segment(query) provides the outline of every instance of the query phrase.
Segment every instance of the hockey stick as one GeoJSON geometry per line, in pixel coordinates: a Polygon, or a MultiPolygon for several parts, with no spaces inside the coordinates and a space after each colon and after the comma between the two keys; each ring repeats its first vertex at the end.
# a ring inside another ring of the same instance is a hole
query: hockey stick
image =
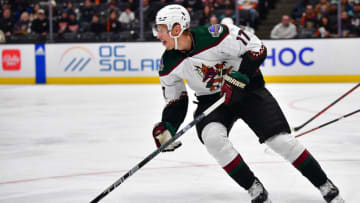
{"type": "Polygon", "coordinates": [[[225,101],[225,95],[224,95],[207,109],[177,133],[169,140],[145,158],[124,175],[111,185],[89,203],[96,203],[98,202],[116,188],[121,184],[128,178],[141,168],[156,156],[164,149],[185,133],[188,130],[192,127],[197,124],[208,115],[212,112],[218,107],[225,101]]]}
{"type": "Polygon", "coordinates": [[[301,129],[313,120],[326,111],[331,107],[341,100],[346,96],[349,94],[353,91],[360,86],[360,83],[358,83],[358,84],[347,92],[332,103],[318,113],[307,121],[301,125],[293,128],[293,132],[295,132],[301,129]]]}
{"type": "Polygon", "coordinates": [[[357,110],[352,112],[337,118],[321,125],[310,130],[304,132],[300,134],[295,136],[297,138],[304,135],[319,129],[323,127],[338,121],[342,119],[350,116],[360,112],[360,109],[357,110]]]}

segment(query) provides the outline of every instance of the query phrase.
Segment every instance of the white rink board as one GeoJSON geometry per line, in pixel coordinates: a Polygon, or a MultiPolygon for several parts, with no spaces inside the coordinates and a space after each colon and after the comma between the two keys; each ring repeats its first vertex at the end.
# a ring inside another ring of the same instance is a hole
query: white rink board
{"type": "MultiPolygon", "coordinates": [[[[52,77],[127,77],[157,76],[160,60],[164,49],[160,42],[147,42],[145,43],[98,43],[66,44],[52,44],[46,46],[46,52],[47,76],[52,77]]],[[[268,56],[261,68],[265,76],[317,75],[360,75],[360,69],[356,66],[355,60],[358,54],[357,49],[360,45],[360,39],[314,39],[312,40],[263,40],[268,50],[268,56]]]]}
{"type": "Polygon", "coordinates": [[[6,78],[29,77],[35,77],[35,50],[34,45],[0,45],[0,54],[1,60],[0,67],[1,65],[0,72],[0,78],[6,78]]]}
{"type": "MultiPolygon", "coordinates": [[[[59,80],[59,84],[64,83],[70,83],[75,79],[87,79],[81,81],[90,81],[95,83],[99,82],[106,81],[111,77],[120,79],[125,78],[134,78],[133,82],[143,82],[145,77],[157,78],[160,59],[164,49],[160,42],[139,42],[135,43],[83,43],[49,44],[45,45],[45,50],[46,61],[45,66],[47,78],[66,79],[70,80],[59,80]]],[[[329,76],[334,79],[328,78],[321,80],[324,82],[340,78],[339,81],[358,81],[360,76],[360,70],[355,60],[358,56],[358,47],[360,47],[360,39],[352,38],[354,39],[320,39],[298,40],[263,40],[268,50],[268,55],[261,69],[265,77],[278,76],[292,80],[290,76],[302,77],[301,81],[307,81],[303,76],[316,76],[311,82],[318,82],[318,76],[329,76]],[[348,79],[340,79],[346,75],[348,79]]],[[[35,54],[35,45],[0,45],[1,58],[0,77],[4,82],[9,79],[30,78],[36,77],[36,71],[35,54]],[[7,66],[10,64],[15,64],[11,69],[7,66]]],[[[115,81],[115,84],[121,80],[115,81]]]]}
{"type": "Polygon", "coordinates": [[[263,42],[267,48],[267,58],[261,68],[263,74],[267,76],[272,75],[350,75],[360,75],[360,70],[356,60],[359,56],[358,48],[360,47],[360,39],[310,39],[308,40],[279,40],[281,41],[267,40],[263,42]]]}

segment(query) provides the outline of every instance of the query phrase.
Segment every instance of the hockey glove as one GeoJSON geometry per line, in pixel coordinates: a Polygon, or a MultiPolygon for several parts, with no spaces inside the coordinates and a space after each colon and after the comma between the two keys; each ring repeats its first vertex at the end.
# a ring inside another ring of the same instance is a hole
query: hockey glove
{"type": "Polygon", "coordinates": [[[225,99],[224,104],[228,104],[230,105],[234,103],[239,102],[244,97],[245,93],[244,89],[249,82],[250,81],[248,77],[240,72],[236,71],[230,71],[230,73],[229,74],[224,76],[224,83],[221,89],[221,94],[222,96],[225,92],[225,99]]]}
{"type": "MultiPolygon", "coordinates": [[[[171,139],[171,137],[175,135],[175,131],[171,124],[168,122],[160,122],[155,125],[153,129],[153,135],[156,145],[158,148],[163,144],[167,142],[167,141],[171,139]]],[[[179,141],[174,141],[174,142],[167,146],[163,151],[164,152],[173,151],[177,148],[181,146],[183,144],[179,141]]]]}

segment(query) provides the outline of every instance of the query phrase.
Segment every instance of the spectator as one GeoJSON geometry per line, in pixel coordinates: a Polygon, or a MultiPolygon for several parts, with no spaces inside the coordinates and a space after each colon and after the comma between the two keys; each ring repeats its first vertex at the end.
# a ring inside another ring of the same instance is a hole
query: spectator
{"type": "Polygon", "coordinates": [[[32,32],[34,32],[42,35],[45,36],[47,35],[49,28],[48,21],[45,15],[45,13],[43,9],[39,9],[37,13],[38,14],[36,19],[32,22],[31,28],[32,32]]]}
{"type": "MultiPolygon", "coordinates": [[[[62,9],[63,11],[63,7],[57,6],[56,7],[56,2],[55,0],[51,0],[51,4],[53,20],[55,21],[55,23],[58,21],[61,15],[62,9]]],[[[45,11],[46,16],[49,16],[46,14],[49,14],[49,5],[44,6],[46,7],[41,7],[38,9],[43,8],[45,11]]],[[[56,27],[52,27],[54,28],[55,31],[56,29],[56,27]]],[[[37,0],[35,1],[38,2],[37,0]]]]}
{"type": "Polygon", "coordinates": [[[353,10],[353,6],[347,1],[349,0],[341,0],[341,11],[343,11],[347,12],[348,16],[352,16],[354,11],[353,10]]]}
{"type": "Polygon", "coordinates": [[[202,0],[203,4],[205,4],[209,7],[211,12],[215,12],[214,11],[217,7],[216,1],[214,0],[202,0]]]}
{"type": "Polygon", "coordinates": [[[355,28],[357,33],[357,36],[360,36],[360,1],[354,4],[354,14],[352,18],[352,24],[355,28]]]}
{"type": "Polygon", "coordinates": [[[137,0],[127,0],[127,4],[130,8],[132,11],[136,11],[136,10],[139,6],[139,1],[137,0]]]}
{"type": "Polygon", "coordinates": [[[308,21],[310,21],[315,24],[317,20],[317,17],[314,10],[312,4],[311,6],[310,4],[306,6],[306,9],[302,16],[300,20],[300,25],[304,26],[308,21]]]}
{"type": "Polygon", "coordinates": [[[203,9],[203,5],[201,1],[197,0],[188,0],[185,2],[185,6],[189,12],[192,12],[197,11],[203,9]]]}
{"type": "Polygon", "coordinates": [[[3,31],[0,29],[0,43],[5,43],[6,41],[6,37],[3,31]]]}
{"type": "Polygon", "coordinates": [[[314,21],[306,21],[304,26],[299,27],[298,36],[298,38],[315,38],[316,36],[316,29],[314,21]]]}
{"type": "Polygon", "coordinates": [[[125,11],[122,11],[119,18],[119,22],[123,24],[127,24],[127,25],[132,23],[135,22],[135,13],[131,10],[129,6],[126,6],[124,10],[125,11]]]}
{"type": "Polygon", "coordinates": [[[261,20],[265,19],[266,16],[268,12],[269,8],[273,8],[273,3],[271,3],[275,0],[259,0],[258,4],[257,9],[259,16],[259,17],[261,20]]]}
{"type": "Polygon", "coordinates": [[[216,0],[217,3],[219,8],[222,9],[223,9],[229,6],[234,7],[234,2],[231,1],[233,0],[216,0]]]}
{"type": "Polygon", "coordinates": [[[55,0],[51,0],[52,14],[54,17],[58,17],[62,15],[61,14],[60,11],[61,11],[59,7],[56,7],[56,1],[55,0]]]}
{"type": "Polygon", "coordinates": [[[258,0],[238,0],[238,4],[239,14],[240,16],[244,16],[249,23],[250,27],[255,28],[256,26],[256,19],[258,15],[257,11],[256,9],[258,4],[258,0]]]}
{"type": "Polygon", "coordinates": [[[219,24],[219,21],[217,17],[215,16],[217,15],[212,15],[210,18],[210,24],[214,24],[212,25],[216,24],[219,24]]]}
{"type": "Polygon", "coordinates": [[[100,16],[94,15],[92,18],[92,20],[90,26],[89,31],[95,33],[96,35],[100,35],[99,34],[106,31],[104,24],[101,23],[99,17],[100,16]]]}
{"type": "Polygon", "coordinates": [[[199,24],[200,25],[205,25],[210,24],[210,18],[212,14],[210,7],[207,5],[206,4],[203,10],[203,13],[200,19],[199,24]]]}
{"type": "Polygon", "coordinates": [[[99,5],[100,4],[105,4],[109,3],[110,0],[93,0],[95,4],[99,5]]]}
{"type": "Polygon", "coordinates": [[[69,21],[68,14],[65,10],[61,13],[61,17],[57,23],[57,32],[60,34],[62,34],[67,31],[69,21]]]}
{"type": "Polygon", "coordinates": [[[273,28],[271,32],[271,36],[269,36],[273,39],[288,39],[295,38],[297,34],[296,26],[290,22],[290,17],[286,15],[285,15],[283,16],[282,17],[282,21],[273,28]]]}
{"type": "Polygon", "coordinates": [[[5,3],[1,4],[0,12],[2,16],[3,14],[3,13],[6,9],[10,9],[11,11],[11,5],[10,7],[9,3],[5,3]]]}
{"type": "Polygon", "coordinates": [[[304,12],[306,5],[308,5],[308,0],[300,0],[296,5],[294,9],[293,8],[291,16],[295,21],[299,22],[304,12]]]}
{"type": "Polygon", "coordinates": [[[74,12],[70,12],[69,15],[69,19],[67,29],[68,32],[78,32],[80,27],[80,26],[76,18],[76,14],[74,12]]]}
{"type": "Polygon", "coordinates": [[[335,32],[332,32],[332,30],[329,24],[329,21],[327,17],[325,16],[323,16],[320,20],[320,24],[318,29],[317,29],[316,33],[315,33],[317,37],[322,38],[329,38],[334,37],[336,36],[335,32]]]}
{"type": "Polygon", "coordinates": [[[338,17],[337,12],[338,14],[337,3],[336,1],[332,1],[330,4],[330,6],[329,11],[327,16],[329,21],[330,26],[332,30],[337,30],[337,25],[338,17]]]}
{"type": "Polygon", "coordinates": [[[73,5],[71,1],[68,1],[66,4],[66,8],[65,9],[69,16],[70,13],[75,13],[76,16],[76,11],[73,7],[73,5]]]}
{"type": "Polygon", "coordinates": [[[13,32],[15,25],[15,23],[11,15],[11,10],[9,8],[5,8],[3,12],[2,18],[0,18],[0,30],[2,30],[4,32],[5,36],[10,36],[13,32]]]}
{"type": "Polygon", "coordinates": [[[108,32],[112,32],[116,33],[120,32],[121,28],[121,25],[119,21],[118,22],[117,12],[114,10],[110,12],[110,15],[106,23],[106,31],[108,32]]]}
{"type": "Polygon", "coordinates": [[[232,6],[230,5],[229,5],[225,7],[224,14],[219,17],[220,22],[221,21],[225,18],[231,18],[234,23],[236,19],[236,14],[235,14],[232,6]]]}
{"type": "Polygon", "coordinates": [[[157,9],[153,9],[155,8],[151,5],[149,0],[142,0],[143,4],[143,8],[141,11],[139,7],[135,12],[135,16],[138,20],[140,16],[140,12],[143,12],[144,20],[144,24],[145,30],[149,29],[152,25],[152,20],[156,17],[154,16],[156,13],[157,9]]]}
{"type": "Polygon", "coordinates": [[[320,17],[323,16],[327,14],[330,8],[330,3],[326,0],[320,0],[318,4],[317,4],[315,8],[315,12],[318,18],[322,18],[320,17]]]}
{"type": "Polygon", "coordinates": [[[95,13],[95,11],[92,4],[91,0],[85,0],[84,3],[83,9],[82,7],[80,10],[81,11],[80,13],[81,17],[80,15],[80,22],[83,23],[90,23],[95,13]]]}
{"type": "Polygon", "coordinates": [[[341,14],[341,23],[342,33],[342,37],[355,37],[356,35],[356,31],[355,27],[351,24],[351,19],[349,17],[348,12],[344,11],[342,11],[341,14]]]}
{"type": "Polygon", "coordinates": [[[15,34],[21,34],[26,35],[30,33],[31,31],[31,26],[30,28],[31,22],[30,23],[29,13],[26,11],[25,11],[21,14],[20,19],[16,24],[15,27],[15,34]]]}
{"type": "Polygon", "coordinates": [[[187,4],[186,0],[172,0],[172,3],[177,4],[181,4],[179,5],[185,6],[187,4]]]}
{"type": "Polygon", "coordinates": [[[109,5],[107,9],[107,13],[106,17],[109,18],[112,12],[115,11],[117,16],[119,16],[120,12],[119,8],[118,7],[117,0],[111,0],[110,2],[109,0],[109,5]]]}
{"type": "Polygon", "coordinates": [[[300,0],[293,10],[292,11],[291,17],[297,22],[299,21],[303,14],[305,10],[307,5],[312,5],[314,7],[318,2],[318,0],[300,0]]]}
{"type": "MultiPolygon", "coordinates": [[[[29,3],[27,3],[23,1],[14,1],[13,6],[12,4],[11,8],[14,12],[14,7],[15,9],[15,21],[19,22],[18,21],[22,18],[21,17],[25,11],[26,12],[27,12],[29,17],[29,15],[32,11],[28,4],[29,3]]],[[[29,19],[30,21],[30,18],[29,19]]]]}
{"type": "Polygon", "coordinates": [[[38,11],[40,10],[40,6],[38,3],[34,5],[32,11],[32,13],[30,15],[30,21],[32,22],[36,19],[38,18],[38,11]]]}

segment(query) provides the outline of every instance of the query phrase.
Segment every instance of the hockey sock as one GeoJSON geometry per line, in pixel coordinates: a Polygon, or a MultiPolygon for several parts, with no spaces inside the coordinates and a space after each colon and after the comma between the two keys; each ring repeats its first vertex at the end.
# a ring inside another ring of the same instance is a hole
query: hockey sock
{"type": "Polygon", "coordinates": [[[251,186],[253,183],[255,179],[255,177],[253,173],[248,166],[244,161],[240,155],[238,154],[229,164],[222,168],[232,177],[233,181],[234,180],[241,186],[245,189],[248,190],[251,186]]]}
{"type": "Polygon", "coordinates": [[[316,187],[318,187],[322,185],[327,181],[327,177],[326,175],[319,164],[307,150],[305,149],[299,157],[292,163],[294,167],[296,167],[302,174],[304,176],[316,187]]]}

